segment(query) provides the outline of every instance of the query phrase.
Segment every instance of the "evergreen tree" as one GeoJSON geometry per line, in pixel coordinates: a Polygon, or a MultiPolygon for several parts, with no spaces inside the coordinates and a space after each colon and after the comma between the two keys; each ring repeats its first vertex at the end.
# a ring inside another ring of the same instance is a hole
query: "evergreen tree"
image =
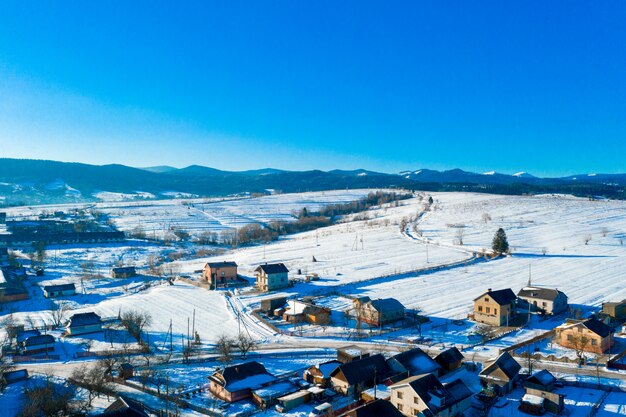
{"type": "Polygon", "coordinates": [[[431,205],[432,205],[434,201],[432,197],[433,196],[429,196],[428,200],[428,204],[431,205]]]}
{"type": "Polygon", "coordinates": [[[493,239],[492,246],[493,251],[500,255],[509,251],[509,246],[507,238],[505,231],[500,227],[495,234],[493,239]]]}

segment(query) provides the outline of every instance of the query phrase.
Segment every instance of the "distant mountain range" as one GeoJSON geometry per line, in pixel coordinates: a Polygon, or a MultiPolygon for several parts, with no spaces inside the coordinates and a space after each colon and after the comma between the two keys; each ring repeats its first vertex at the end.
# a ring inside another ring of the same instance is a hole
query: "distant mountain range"
{"type": "Polygon", "coordinates": [[[115,164],[99,166],[79,163],[68,163],[54,161],[0,158],[0,205],[37,204],[111,200],[131,200],[135,199],[203,196],[201,197],[220,196],[244,193],[295,192],[350,188],[391,187],[437,191],[472,191],[511,194],[534,193],[566,193],[585,196],[604,196],[614,198],[623,198],[626,174],[584,174],[558,178],[541,178],[522,172],[510,175],[495,172],[475,173],[456,169],[445,171],[424,169],[393,174],[365,170],[299,171],[288,171],[270,168],[235,172],[194,165],[180,169],[167,166],[136,168],[115,164]]]}

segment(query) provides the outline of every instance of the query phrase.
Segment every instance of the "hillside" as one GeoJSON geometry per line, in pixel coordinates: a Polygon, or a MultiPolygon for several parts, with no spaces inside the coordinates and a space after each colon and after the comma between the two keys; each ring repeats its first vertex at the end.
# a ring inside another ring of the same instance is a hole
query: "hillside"
{"type": "Polygon", "coordinates": [[[539,178],[527,173],[510,175],[493,172],[478,174],[457,169],[445,171],[439,171],[424,169],[393,174],[362,170],[333,170],[287,171],[270,168],[245,171],[226,171],[197,165],[181,168],[163,166],[136,168],[115,164],[98,166],[94,165],[41,160],[15,159],[1,158],[0,163],[0,205],[5,206],[101,201],[110,199],[121,200],[135,200],[178,197],[213,197],[245,193],[298,192],[338,189],[379,188],[397,187],[433,191],[464,191],[519,195],[524,194],[563,193],[581,196],[601,196],[623,200],[626,174],[588,174],[557,178],[539,178]]]}

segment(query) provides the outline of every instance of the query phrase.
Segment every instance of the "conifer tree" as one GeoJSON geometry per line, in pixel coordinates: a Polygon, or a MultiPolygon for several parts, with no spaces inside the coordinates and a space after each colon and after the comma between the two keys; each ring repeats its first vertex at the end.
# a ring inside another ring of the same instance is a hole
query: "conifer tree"
{"type": "Polygon", "coordinates": [[[495,234],[493,239],[492,246],[493,251],[499,255],[508,252],[509,248],[507,237],[505,231],[500,227],[495,234]]]}

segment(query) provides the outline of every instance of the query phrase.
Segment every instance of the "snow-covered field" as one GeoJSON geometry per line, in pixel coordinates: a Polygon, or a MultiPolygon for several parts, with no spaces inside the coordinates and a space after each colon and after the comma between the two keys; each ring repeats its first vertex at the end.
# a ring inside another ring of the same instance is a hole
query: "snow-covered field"
{"type": "Polygon", "coordinates": [[[127,231],[140,229],[150,236],[161,237],[172,228],[185,230],[193,236],[203,232],[214,232],[219,233],[225,230],[232,229],[255,223],[264,224],[274,221],[290,221],[295,219],[294,214],[303,208],[314,211],[329,204],[344,203],[359,199],[372,190],[346,190],[295,194],[284,194],[250,198],[167,200],[153,202],[135,203],[97,204],[96,208],[109,216],[120,230],[127,231]]]}
{"type": "MultiPolygon", "coordinates": [[[[277,335],[249,315],[262,299],[282,294],[289,296],[321,295],[320,303],[333,309],[336,327],[341,328],[342,312],[350,303],[348,296],[395,297],[408,307],[420,309],[432,319],[421,331],[437,347],[454,344],[471,344],[472,325],[464,320],[475,298],[487,289],[512,288],[516,293],[531,277],[533,284],[555,287],[565,292],[575,307],[598,308],[603,301],[626,299],[626,201],[595,201],[567,196],[504,196],[462,193],[432,193],[435,202],[429,211],[424,211],[424,196],[368,211],[366,219],[355,220],[350,217],[333,226],[281,238],[273,243],[230,250],[219,256],[191,259],[192,246],[162,246],[134,240],[118,244],[49,247],[45,277],[29,277],[30,300],[2,305],[0,319],[11,313],[20,322],[49,322],[49,300],[43,298],[40,286],[51,283],[75,282],[79,294],[63,298],[77,312],[94,311],[105,317],[115,317],[122,311],[132,309],[149,312],[153,322],[146,328],[152,346],[167,347],[171,321],[174,350],[181,350],[181,342],[192,329],[197,330],[204,348],[212,347],[220,335],[236,336],[240,329],[267,345],[289,341],[289,347],[296,346],[300,339],[277,335]],[[126,280],[109,279],[109,269],[116,263],[146,266],[149,258],[184,250],[186,257],[173,263],[174,269],[195,279],[207,260],[235,260],[239,265],[239,272],[252,280],[255,268],[262,263],[285,262],[293,279],[316,273],[320,280],[299,283],[278,293],[264,294],[247,287],[228,296],[225,291],[210,291],[179,280],[172,285],[153,277],[142,276],[126,280]],[[490,248],[493,235],[500,226],[506,231],[513,254],[489,261],[476,254],[490,248]],[[105,278],[80,282],[84,261],[105,278]],[[412,220],[403,231],[400,226],[404,218],[412,220]]],[[[293,212],[305,207],[313,211],[325,205],[356,200],[371,190],[353,190],[222,200],[104,202],[95,205],[123,230],[141,229],[159,235],[172,227],[184,229],[194,235],[208,230],[219,232],[246,224],[294,219],[293,212]]],[[[533,320],[530,326],[474,350],[485,355],[495,355],[498,350],[557,326],[562,318],[543,321],[533,320]]],[[[577,416],[587,415],[595,393],[568,396],[577,416]]],[[[624,414],[622,394],[610,394],[600,415],[624,414]]],[[[9,215],[34,216],[41,207],[10,208],[9,215]]],[[[79,339],[59,341],[67,360],[79,339]]],[[[177,367],[172,376],[195,381],[183,367],[177,367]]],[[[514,405],[495,410],[493,415],[516,414],[514,405]]],[[[306,360],[285,362],[284,370],[305,365],[306,360]]],[[[415,337],[414,329],[405,329],[392,336],[415,337]]],[[[346,338],[330,333],[321,337],[338,343],[346,338]]],[[[389,334],[373,338],[374,343],[385,341],[389,334]]],[[[105,340],[98,340],[93,349],[104,348],[105,340]]],[[[320,339],[307,339],[308,346],[320,339]]]]}

